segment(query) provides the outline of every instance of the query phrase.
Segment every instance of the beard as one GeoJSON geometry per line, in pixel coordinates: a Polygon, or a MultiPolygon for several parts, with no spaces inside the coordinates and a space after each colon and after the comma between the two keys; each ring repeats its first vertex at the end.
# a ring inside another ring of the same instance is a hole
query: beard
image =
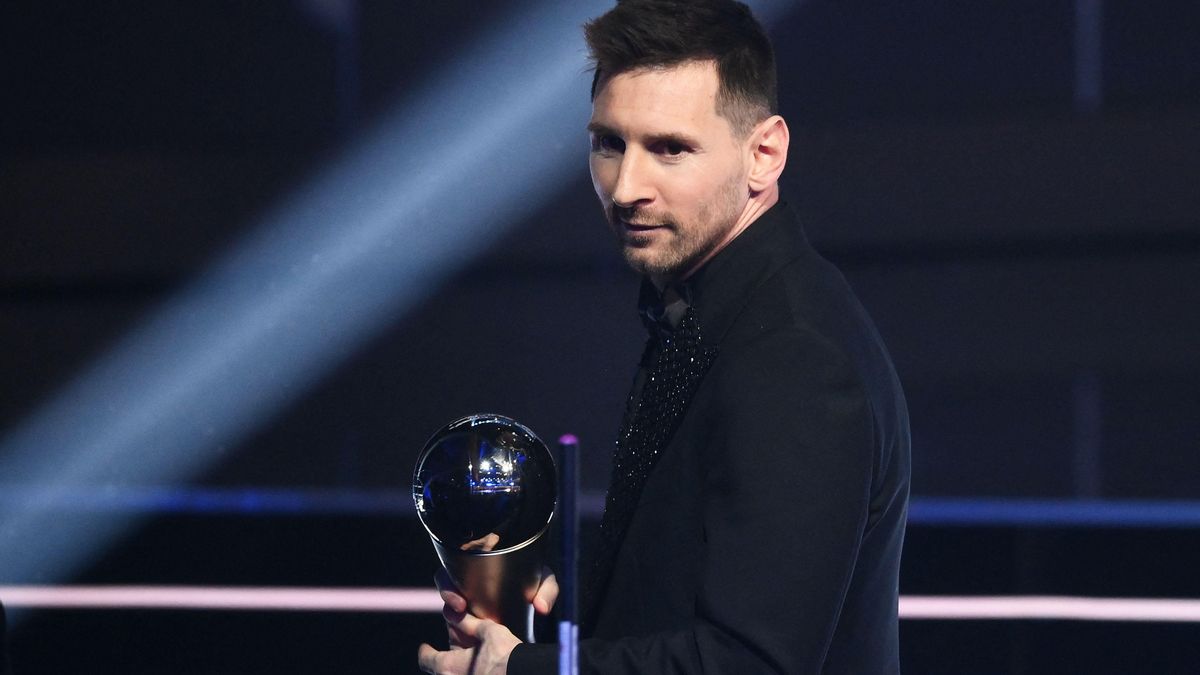
{"type": "Polygon", "coordinates": [[[724,184],[710,199],[699,205],[694,217],[685,222],[672,213],[648,208],[608,206],[606,216],[616,236],[626,262],[636,271],[649,277],[666,281],[677,281],[693,270],[695,265],[718,248],[743,211],[745,195],[742,176],[736,176],[724,184]],[[644,233],[626,230],[625,223],[656,227],[660,230],[644,233]]]}

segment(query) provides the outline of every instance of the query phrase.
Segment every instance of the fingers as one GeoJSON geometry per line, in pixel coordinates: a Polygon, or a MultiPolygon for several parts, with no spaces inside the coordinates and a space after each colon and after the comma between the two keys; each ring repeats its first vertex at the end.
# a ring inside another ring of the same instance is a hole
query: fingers
{"type": "Polygon", "coordinates": [[[478,640],[468,636],[456,627],[447,624],[449,644],[452,649],[464,649],[478,646],[478,640]]]}
{"type": "Polygon", "coordinates": [[[477,646],[478,641],[464,633],[457,625],[467,610],[467,602],[463,596],[457,592],[457,588],[450,579],[445,570],[441,568],[435,576],[435,584],[438,588],[440,596],[444,603],[443,614],[447,623],[448,642],[451,648],[468,648],[477,646]]]}
{"type": "Polygon", "coordinates": [[[435,648],[426,643],[422,643],[419,647],[418,652],[418,664],[422,672],[429,673],[436,673],[437,669],[437,660],[439,653],[435,648]]]}
{"type": "Polygon", "coordinates": [[[504,672],[510,653],[520,641],[510,630],[492,621],[478,618],[468,613],[458,613],[447,607],[442,610],[448,627],[460,631],[462,636],[476,640],[477,644],[469,648],[452,648],[447,651],[439,651],[427,644],[422,644],[418,650],[418,665],[424,672],[439,675],[451,673],[455,674],[504,672]]]}
{"type": "Polygon", "coordinates": [[[465,611],[459,612],[447,606],[443,610],[443,616],[449,629],[456,632],[459,640],[471,644],[482,638],[478,633],[480,627],[485,621],[465,611]]]}
{"type": "Polygon", "coordinates": [[[471,646],[486,642],[490,634],[501,631],[511,636],[513,634],[507,628],[489,619],[482,619],[471,614],[455,612],[447,608],[442,611],[448,627],[455,629],[471,646]]]}
{"type": "Polygon", "coordinates": [[[440,597],[447,606],[453,609],[457,612],[465,612],[467,608],[467,602],[450,579],[444,569],[439,569],[434,579],[435,584],[438,589],[440,597]]]}
{"type": "Polygon", "coordinates": [[[476,650],[456,650],[441,652],[427,644],[421,644],[418,650],[418,666],[423,672],[438,675],[452,675],[473,673],[477,654],[476,650]]]}
{"type": "Polygon", "coordinates": [[[559,593],[559,587],[555,575],[550,572],[542,581],[533,598],[532,603],[537,612],[544,615],[549,614],[556,600],[559,593]]]}
{"type": "Polygon", "coordinates": [[[460,626],[464,617],[470,615],[464,612],[459,612],[447,605],[443,607],[442,613],[446,624],[448,634],[449,644],[452,649],[459,648],[469,648],[477,646],[479,641],[472,636],[467,634],[460,626]]]}

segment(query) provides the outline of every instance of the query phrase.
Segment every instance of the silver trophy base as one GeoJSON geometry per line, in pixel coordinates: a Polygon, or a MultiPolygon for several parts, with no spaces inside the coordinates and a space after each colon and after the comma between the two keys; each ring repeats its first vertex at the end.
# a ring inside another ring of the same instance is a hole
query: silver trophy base
{"type": "Polygon", "coordinates": [[[541,581],[540,534],[520,546],[497,551],[451,549],[434,540],[435,549],[450,578],[467,599],[469,612],[477,617],[492,620],[507,627],[519,638],[527,642],[533,641],[530,603],[541,581]]]}

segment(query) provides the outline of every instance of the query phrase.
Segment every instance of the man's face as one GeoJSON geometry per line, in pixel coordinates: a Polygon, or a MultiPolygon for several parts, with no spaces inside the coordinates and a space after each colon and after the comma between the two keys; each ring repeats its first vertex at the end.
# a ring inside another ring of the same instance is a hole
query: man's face
{"type": "Polygon", "coordinates": [[[743,140],[736,138],[727,120],[716,113],[718,77],[714,62],[693,62],[666,69],[641,69],[615,75],[604,82],[595,95],[589,130],[591,137],[590,171],[595,189],[627,261],[635,269],[661,283],[681,279],[723,245],[746,208],[749,195],[748,178],[749,162],[743,140]]]}

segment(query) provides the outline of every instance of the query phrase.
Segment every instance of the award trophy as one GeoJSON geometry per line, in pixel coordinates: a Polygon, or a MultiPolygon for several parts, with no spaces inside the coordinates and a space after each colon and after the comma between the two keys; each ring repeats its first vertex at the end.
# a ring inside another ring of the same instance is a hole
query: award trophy
{"type": "Polygon", "coordinates": [[[556,470],[548,448],[531,430],[510,418],[493,414],[475,414],[450,423],[430,437],[419,457],[414,471],[413,494],[418,516],[429,534],[440,561],[468,603],[468,612],[501,623],[522,639],[532,642],[532,598],[540,582],[542,566],[541,541],[556,507],[556,470]]]}

